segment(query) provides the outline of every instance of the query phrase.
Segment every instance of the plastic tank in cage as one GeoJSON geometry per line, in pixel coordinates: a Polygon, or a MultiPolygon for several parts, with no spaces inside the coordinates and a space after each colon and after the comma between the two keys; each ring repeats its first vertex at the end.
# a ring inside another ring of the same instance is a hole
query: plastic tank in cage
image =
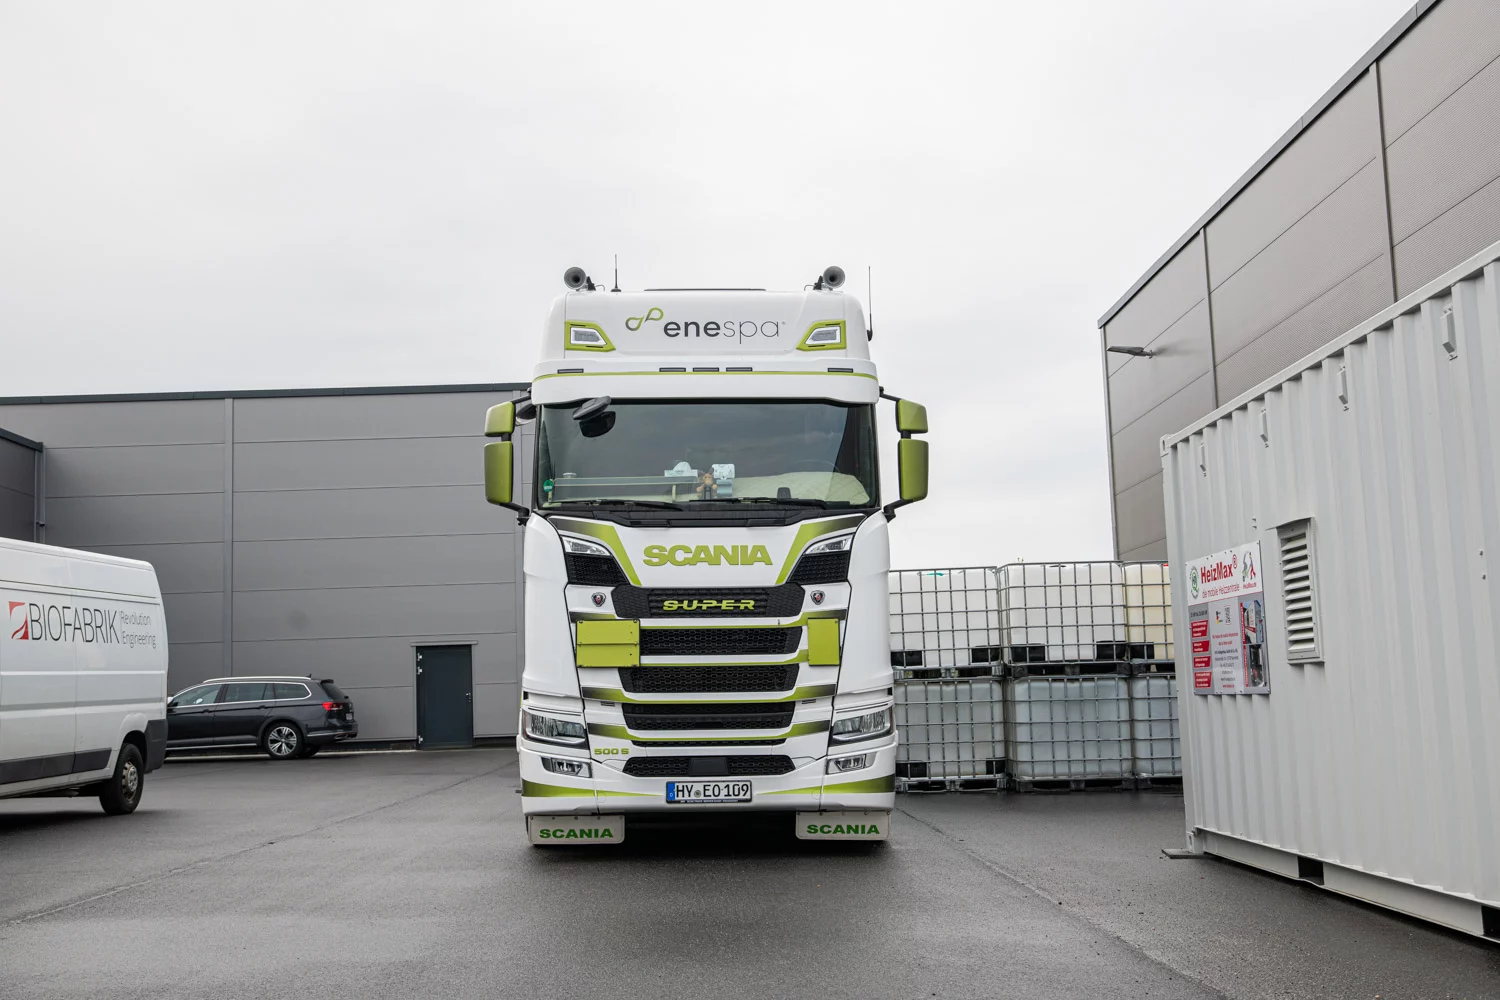
{"type": "Polygon", "coordinates": [[[993,676],[939,680],[909,680],[896,683],[895,722],[900,735],[897,759],[897,776],[902,785],[947,780],[999,779],[1004,770],[1005,742],[1001,681],[993,676]]]}
{"type": "Polygon", "coordinates": [[[1129,678],[1116,675],[1095,676],[1021,678],[1005,682],[1006,748],[1010,775],[1023,780],[1098,779],[1124,779],[1132,770],[1132,747],[1129,678]]]}
{"type": "Polygon", "coordinates": [[[897,571],[890,574],[890,632],[894,666],[917,670],[941,670],[999,663],[1000,630],[994,568],[981,567],[897,571]]]}
{"type": "Polygon", "coordinates": [[[1124,566],[1115,562],[1090,562],[1082,563],[1018,563],[1001,567],[997,570],[1001,640],[1007,662],[1020,663],[1119,660],[1130,658],[1127,635],[1124,566]]]}

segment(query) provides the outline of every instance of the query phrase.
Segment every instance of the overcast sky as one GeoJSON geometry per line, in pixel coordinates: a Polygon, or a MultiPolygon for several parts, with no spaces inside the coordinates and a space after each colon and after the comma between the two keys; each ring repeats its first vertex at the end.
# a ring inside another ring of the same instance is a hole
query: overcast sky
{"type": "Polygon", "coordinates": [[[731,285],[798,289],[831,262],[845,267],[862,298],[866,265],[874,267],[875,356],[888,390],[930,405],[933,495],[893,524],[894,561],[906,567],[1109,557],[1111,548],[1098,316],[1405,11],[1412,0],[1124,0],[901,4],[383,3],[0,3],[0,395],[528,380],[543,318],[566,266],[580,263],[599,278],[618,252],[624,287],[731,285]]]}

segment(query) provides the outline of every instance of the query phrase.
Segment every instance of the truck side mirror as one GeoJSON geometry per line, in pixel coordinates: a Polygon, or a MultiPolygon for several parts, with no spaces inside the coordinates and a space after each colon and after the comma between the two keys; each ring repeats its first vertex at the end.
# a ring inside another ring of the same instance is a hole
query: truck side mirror
{"type": "Polygon", "coordinates": [[[488,442],[484,448],[484,475],[486,499],[489,503],[504,506],[512,505],[514,445],[510,440],[488,442]]]}
{"type": "Polygon", "coordinates": [[[911,401],[902,399],[897,401],[896,415],[898,431],[904,436],[914,433],[925,433],[929,430],[926,407],[911,401]]]}
{"type": "Polygon", "coordinates": [[[514,402],[504,402],[491,407],[487,412],[484,433],[486,437],[507,437],[514,432],[516,416],[516,408],[514,402]]]}
{"type": "Polygon", "coordinates": [[[898,442],[899,488],[902,502],[909,503],[925,499],[928,493],[928,442],[916,439],[904,438],[898,442]]]}
{"type": "Polygon", "coordinates": [[[531,513],[527,507],[515,503],[513,498],[515,445],[511,439],[515,429],[516,407],[514,402],[504,402],[491,407],[487,410],[484,433],[486,437],[497,437],[501,440],[488,442],[484,448],[484,478],[486,499],[490,503],[516,511],[518,524],[524,524],[531,513]]]}
{"type": "Polygon", "coordinates": [[[911,435],[927,432],[929,428],[926,407],[920,404],[881,393],[882,397],[893,400],[896,405],[896,422],[900,438],[898,445],[899,500],[886,505],[883,510],[888,521],[894,518],[896,508],[925,499],[928,494],[929,467],[927,442],[913,439],[911,435]]]}

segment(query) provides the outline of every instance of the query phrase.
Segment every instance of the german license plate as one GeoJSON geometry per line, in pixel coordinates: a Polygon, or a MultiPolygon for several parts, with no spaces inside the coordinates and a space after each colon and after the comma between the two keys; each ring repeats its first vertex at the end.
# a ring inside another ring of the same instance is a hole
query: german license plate
{"type": "Polygon", "coordinates": [[[749,802],[752,798],[752,787],[750,781],[696,782],[685,782],[678,781],[666,783],[666,799],[667,803],[696,804],[749,802]]]}

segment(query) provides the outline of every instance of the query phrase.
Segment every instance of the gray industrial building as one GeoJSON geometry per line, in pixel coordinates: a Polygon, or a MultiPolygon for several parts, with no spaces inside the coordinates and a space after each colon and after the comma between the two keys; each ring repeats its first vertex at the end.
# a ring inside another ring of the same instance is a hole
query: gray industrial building
{"type": "Polygon", "coordinates": [[[1500,238],[1500,4],[1493,0],[1424,0],[1418,3],[1156,262],[1100,320],[1102,347],[1144,347],[1152,357],[1104,353],[1115,547],[1122,559],[1166,559],[1160,439],[1237,397],[1500,238]]]}
{"type": "MultiPolygon", "coordinates": [[[[482,485],[483,418],[488,406],[514,397],[520,385],[486,385],[0,399],[0,534],[146,560],[155,565],[164,596],[170,644],[169,685],[174,692],[210,676],[286,673],[333,677],[355,702],[363,739],[405,742],[438,734],[445,746],[515,734],[519,694],[521,602],[520,541],[513,514],[485,503],[482,485]],[[418,672],[418,654],[444,671],[441,685],[418,672]]],[[[531,427],[519,436],[525,469],[531,452],[531,427]]],[[[521,473],[520,489],[529,491],[529,472],[521,473]]]]}

